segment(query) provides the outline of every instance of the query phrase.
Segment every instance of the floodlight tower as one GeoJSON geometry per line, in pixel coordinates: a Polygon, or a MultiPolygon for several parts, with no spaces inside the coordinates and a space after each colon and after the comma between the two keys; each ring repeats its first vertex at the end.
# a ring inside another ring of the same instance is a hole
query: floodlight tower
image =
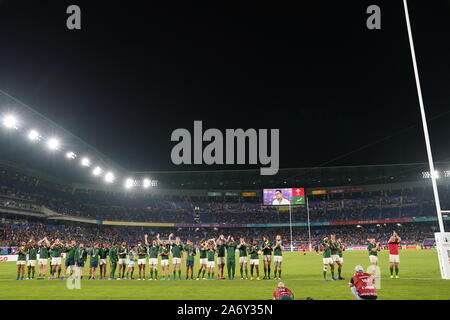
{"type": "Polygon", "coordinates": [[[413,39],[410,22],[407,0],[403,0],[407,28],[411,53],[417,90],[421,115],[428,159],[432,184],[440,232],[435,234],[436,244],[438,251],[439,260],[442,278],[446,279],[450,279],[450,258],[449,254],[450,246],[450,233],[445,233],[441,207],[437,185],[437,178],[433,160],[429,135],[421,88],[417,64],[413,39]]]}

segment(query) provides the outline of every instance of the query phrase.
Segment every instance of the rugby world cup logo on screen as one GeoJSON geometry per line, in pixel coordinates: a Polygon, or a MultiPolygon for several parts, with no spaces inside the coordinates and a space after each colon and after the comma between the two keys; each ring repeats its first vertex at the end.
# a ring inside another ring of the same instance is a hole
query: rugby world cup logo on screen
{"type": "Polygon", "coordinates": [[[219,129],[211,128],[203,132],[203,126],[202,121],[194,121],[194,131],[193,138],[188,129],[179,128],[173,131],[171,135],[171,141],[179,142],[173,148],[171,152],[171,161],[176,165],[186,164],[203,165],[223,165],[246,164],[253,165],[258,163],[266,167],[260,167],[260,175],[273,175],[277,174],[279,167],[279,129],[246,129],[226,129],[224,135],[219,129]],[[270,156],[269,153],[269,130],[270,132],[270,156]],[[204,147],[203,142],[208,142],[204,147]]]}

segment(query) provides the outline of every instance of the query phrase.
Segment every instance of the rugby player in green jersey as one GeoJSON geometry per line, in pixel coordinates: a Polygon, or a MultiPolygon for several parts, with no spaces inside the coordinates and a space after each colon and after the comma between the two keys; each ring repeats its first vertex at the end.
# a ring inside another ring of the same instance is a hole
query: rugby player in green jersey
{"type": "MultiPolygon", "coordinates": [[[[114,280],[115,278],[115,273],[118,261],[118,244],[116,243],[115,242],[111,248],[110,248],[108,253],[110,261],[111,269],[109,280],[114,280]]],[[[120,273],[119,276],[120,278],[120,273]]]]}
{"type": "Polygon", "coordinates": [[[107,259],[109,251],[108,245],[107,243],[103,243],[99,248],[99,261],[100,275],[99,279],[101,280],[106,279],[107,265],[107,259]]]}
{"type": "Polygon", "coordinates": [[[263,241],[262,248],[261,248],[263,252],[264,274],[264,280],[270,280],[271,265],[272,257],[272,242],[270,241],[268,236],[263,236],[263,241]]]}
{"type": "Polygon", "coordinates": [[[147,258],[147,254],[148,250],[146,246],[143,246],[141,242],[138,242],[137,252],[138,258],[138,279],[136,280],[145,280],[146,266],[147,258]]]}
{"type": "Polygon", "coordinates": [[[345,245],[342,241],[342,239],[338,238],[340,239],[337,239],[338,254],[339,258],[337,264],[338,262],[338,279],[341,280],[345,280],[345,278],[340,274],[342,274],[343,264],[344,263],[343,256],[343,251],[345,251],[345,245]]]}
{"type": "Polygon", "coordinates": [[[171,236],[174,234],[170,234],[172,235],[169,235],[169,243],[171,247],[172,255],[173,275],[173,280],[177,280],[176,275],[178,270],[178,279],[181,280],[181,269],[183,253],[183,246],[179,237],[176,237],[175,243],[171,240],[171,236]]]}
{"type": "Polygon", "coordinates": [[[75,274],[77,278],[82,280],[83,278],[84,269],[88,254],[86,249],[85,248],[83,243],[80,243],[79,246],[75,252],[75,261],[76,267],[75,274]]]}
{"type": "Polygon", "coordinates": [[[64,249],[63,244],[59,239],[56,239],[50,249],[51,249],[50,253],[51,259],[51,279],[55,279],[56,270],[58,273],[58,278],[60,279],[64,279],[61,275],[61,270],[62,260],[61,255],[64,249]]]}
{"type": "Polygon", "coordinates": [[[125,279],[134,280],[133,275],[135,267],[135,263],[137,258],[137,251],[135,246],[132,246],[128,253],[128,257],[127,264],[128,267],[126,277],[125,279]]]}
{"type": "Polygon", "coordinates": [[[228,280],[234,280],[235,274],[235,267],[236,265],[235,256],[237,245],[233,237],[229,236],[225,245],[226,247],[227,268],[228,276],[228,280]]]}
{"type": "Polygon", "coordinates": [[[244,238],[240,238],[240,241],[237,247],[239,251],[239,258],[240,270],[241,280],[243,280],[244,278],[244,271],[245,269],[245,280],[248,280],[248,272],[247,263],[248,259],[247,254],[247,250],[248,246],[244,238]]]}
{"type": "Polygon", "coordinates": [[[200,278],[201,273],[202,275],[202,279],[205,280],[205,275],[207,268],[207,254],[208,246],[207,241],[203,240],[201,240],[199,244],[200,257],[200,267],[198,273],[197,279],[195,280],[199,280],[200,278]]]}
{"type": "Polygon", "coordinates": [[[215,240],[216,239],[210,239],[208,244],[207,257],[207,264],[208,280],[214,280],[215,264],[215,255],[217,246],[215,240]]]}
{"type": "Polygon", "coordinates": [[[251,280],[255,279],[254,278],[254,269],[256,269],[256,272],[257,276],[256,280],[260,280],[259,275],[259,256],[260,248],[258,244],[257,240],[253,240],[252,246],[249,248],[250,260],[250,266],[251,280]]]}
{"type": "Polygon", "coordinates": [[[25,242],[21,242],[21,246],[19,247],[17,252],[18,256],[17,263],[17,276],[16,280],[23,280],[24,278],[25,271],[26,257],[28,253],[27,247],[25,242]]]}
{"type": "Polygon", "coordinates": [[[194,261],[196,253],[196,249],[193,244],[192,240],[187,240],[185,247],[184,245],[184,250],[186,253],[186,280],[188,280],[190,274],[190,279],[194,281],[193,273],[194,265],[194,261]]]}
{"type": "Polygon", "coordinates": [[[153,239],[152,244],[150,247],[148,241],[148,236],[146,233],[145,238],[145,243],[148,248],[149,262],[150,276],[149,280],[157,280],[158,278],[158,265],[159,245],[159,235],[158,233],[156,237],[158,241],[154,240],[153,239]]]}
{"type": "Polygon", "coordinates": [[[324,281],[328,281],[326,278],[326,274],[328,270],[328,266],[330,266],[333,281],[335,279],[334,276],[334,265],[333,261],[331,257],[331,246],[332,248],[331,240],[327,237],[326,236],[323,240],[322,244],[323,258],[323,273],[324,281]]]}
{"type": "Polygon", "coordinates": [[[121,246],[118,249],[117,255],[118,255],[119,274],[117,280],[120,280],[125,277],[126,267],[127,258],[128,250],[126,246],[126,242],[122,242],[121,246]]]}
{"type": "Polygon", "coordinates": [[[166,275],[169,281],[170,279],[170,268],[169,261],[170,249],[170,245],[165,242],[167,241],[162,241],[161,243],[160,241],[159,252],[159,256],[161,256],[161,257],[162,276],[161,280],[165,280],[166,275]]]}
{"type": "Polygon", "coordinates": [[[284,247],[282,244],[282,240],[281,235],[277,235],[275,241],[273,248],[274,258],[273,256],[274,264],[274,280],[281,280],[281,275],[282,257],[282,253],[284,249],[284,247]],[[278,278],[277,275],[277,271],[278,273],[278,278]]]}
{"type": "Polygon", "coordinates": [[[367,247],[369,254],[369,259],[371,264],[376,266],[378,263],[378,257],[377,255],[380,250],[380,245],[379,241],[378,244],[375,239],[368,239],[369,243],[368,247],[367,247]]]}
{"type": "Polygon", "coordinates": [[[66,276],[70,276],[72,275],[75,263],[75,252],[77,248],[76,243],[76,241],[72,240],[70,244],[67,242],[65,247],[63,251],[64,252],[66,253],[65,262],[65,272],[64,272],[66,276]]]}
{"type": "MultiPolygon", "coordinates": [[[[334,234],[333,233],[330,237],[330,244],[331,256],[333,263],[333,269],[335,264],[339,265],[338,266],[338,270],[341,270],[339,259],[339,253],[338,255],[339,248],[339,244],[336,240],[336,238],[334,234]]],[[[333,274],[332,280],[339,280],[333,276],[333,274]]],[[[339,276],[340,278],[341,271],[337,271],[339,272],[339,276]]]]}
{"type": "Polygon", "coordinates": [[[39,249],[39,275],[37,279],[40,280],[45,279],[47,269],[49,254],[50,243],[47,238],[47,237],[44,238],[37,242],[39,249]]]}
{"type": "Polygon", "coordinates": [[[33,241],[31,241],[28,246],[28,256],[27,267],[28,275],[27,280],[32,279],[34,279],[35,271],[37,256],[38,249],[36,243],[33,241]]]}
{"type": "Polygon", "coordinates": [[[217,259],[218,269],[218,279],[221,280],[225,279],[223,275],[224,274],[225,262],[225,256],[226,250],[224,242],[225,242],[225,239],[223,235],[220,235],[216,242],[217,259]]]}
{"type": "Polygon", "coordinates": [[[94,280],[95,278],[96,270],[98,266],[99,262],[99,247],[98,243],[95,243],[93,248],[89,251],[90,262],[89,275],[89,280],[94,280]]]}

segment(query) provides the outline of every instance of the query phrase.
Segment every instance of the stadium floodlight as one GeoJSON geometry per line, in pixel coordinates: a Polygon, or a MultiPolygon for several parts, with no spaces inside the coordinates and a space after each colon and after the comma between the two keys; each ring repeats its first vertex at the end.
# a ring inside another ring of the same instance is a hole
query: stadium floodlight
{"type": "Polygon", "coordinates": [[[35,141],[39,140],[40,136],[39,132],[35,130],[30,130],[28,134],[28,138],[29,140],[34,142],[35,141]]]}
{"type": "Polygon", "coordinates": [[[99,167],[98,166],[94,168],[92,174],[95,176],[99,176],[102,172],[103,170],[99,167]]]}
{"type": "Polygon", "coordinates": [[[104,179],[106,183],[113,183],[115,179],[115,177],[113,173],[111,172],[107,172],[105,175],[104,179]]]}
{"type": "Polygon", "coordinates": [[[85,157],[81,159],[81,165],[85,167],[89,167],[91,163],[89,158],[85,157]]]}
{"type": "Polygon", "coordinates": [[[143,187],[145,188],[149,188],[151,185],[151,180],[147,178],[143,179],[143,187]]]}
{"type": "Polygon", "coordinates": [[[18,122],[16,117],[12,115],[6,115],[3,119],[3,124],[6,128],[11,129],[17,129],[17,124],[18,122]]]}
{"type": "Polygon", "coordinates": [[[54,138],[50,138],[47,143],[48,148],[53,151],[58,149],[60,145],[60,143],[58,139],[54,138]]]}
{"type": "Polygon", "coordinates": [[[134,185],[134,180],[131,178],[127,178],[125,181],[125,188],[128,189],[132,188],[134,185]]]}
{"type": "Polygon", "coordinates": [[[76,158],[76,154],[75,153],[70,151],[71,152],[67,152],[66,154],[66,158],[70,159],[74,159],[76,158]]]}

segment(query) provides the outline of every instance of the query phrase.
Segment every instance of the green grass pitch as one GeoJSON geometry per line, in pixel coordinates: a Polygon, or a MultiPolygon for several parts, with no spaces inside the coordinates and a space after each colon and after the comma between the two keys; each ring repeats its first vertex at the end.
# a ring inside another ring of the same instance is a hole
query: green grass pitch
{"type": "MultiPolygon", "coordinates": [[[[64,280],[28,280],[16,281],[16,263],[0,263],[0,299],[138,299],[209,300],[207,299],[232,300],[258,299],[265,300],[270,299],[273,291],[278,281],[239,280],[239,269],[237,268],[237,279],[233,281],[225,280],[210,281],[206,280],[159,281],[115,280],[82,280],[80,290],[69,290],[64,280]]],[[[379,257],[379,264],[382,272],[381,287],[379,291],[379,299],[387,300],[398,299],[406,300],[413,299],[450,299],[450,281],[441,280],[436,251],[432,250],[405,250],[400,252],[401,261],[400,268],[400,279],[389,279],[388,251],[380,252],[379,257]]],[[[345,300],[353,299],[347,284],[355,265],[359,264],[366,268],[370,263],[366,252],[351,251],[343,253],[345,262],[343,275],[347,280],[322,282],[322,257],[312,253],[303,254],[296,252],[284,253],[282,279],[286,286],[294,292],[296,299],[304,300],[307,296],[319,300],[345,300]]],[[[198,266],[198,257],[197,257],[195,272],[198,266]]],[[[183,279],[185,270],[183,265],[183,279]]]]}

